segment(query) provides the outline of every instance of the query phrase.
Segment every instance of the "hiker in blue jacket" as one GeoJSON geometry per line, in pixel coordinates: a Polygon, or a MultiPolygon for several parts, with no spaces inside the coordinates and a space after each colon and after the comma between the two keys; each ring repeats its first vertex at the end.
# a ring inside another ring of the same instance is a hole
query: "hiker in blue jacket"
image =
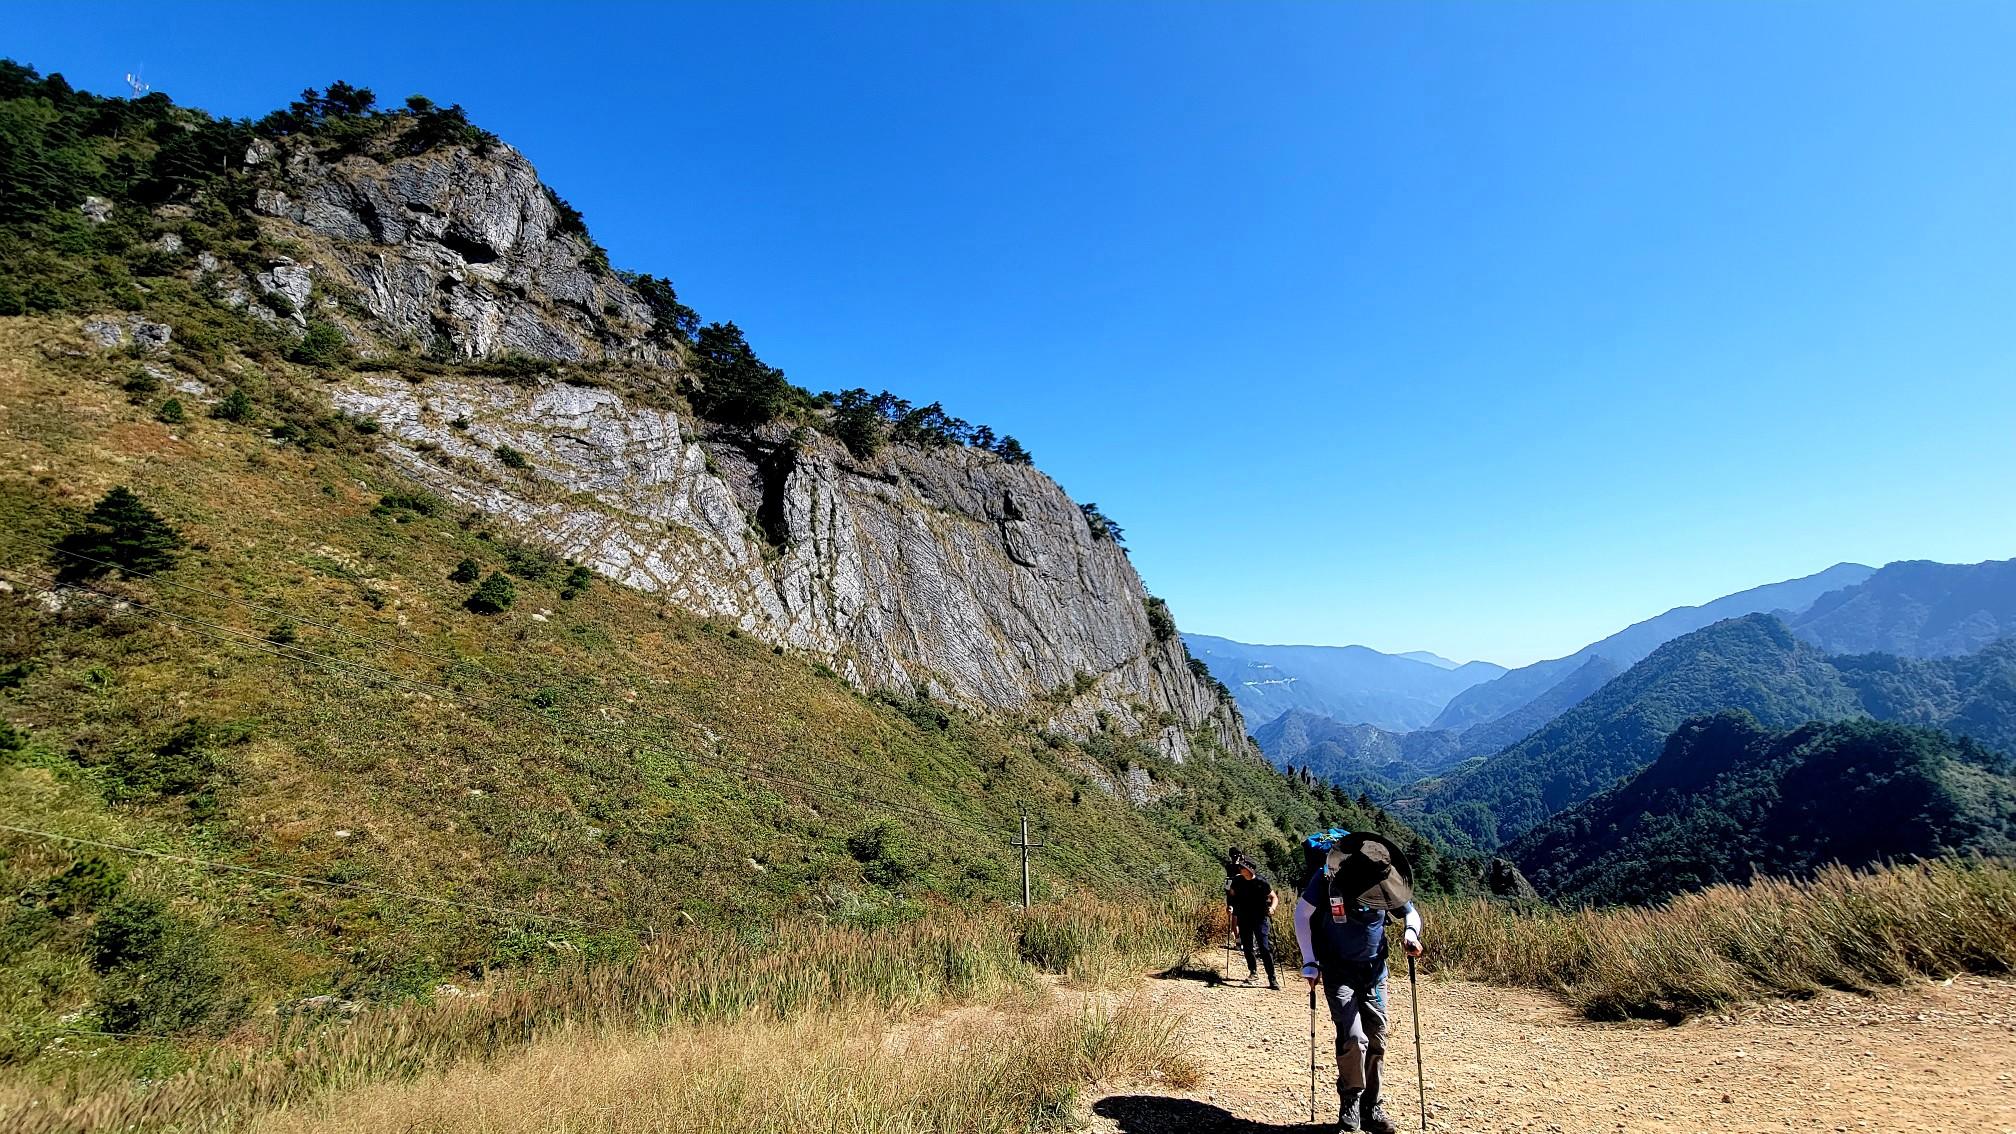
{"type": "Polygon", "coordinates": [[[1385,990],[1388,947],[1385,922],[1390,913],[1404,920],[1402,947],[1410,957],[1421,954],[1422,918],[1414,906],[1403,854],[1392,842],[1376,835],[1357,833],[1343,838],[1331,850],[1323,869],[1313,874],[1296,904],[1294,921],[1304,977],[1312,988],[1321,987],[1335,1028],[1341,1131],[1394,1134],[1396,1128],[1380,1106],[1381,1078],[1387,1017],[1385,990]]]}

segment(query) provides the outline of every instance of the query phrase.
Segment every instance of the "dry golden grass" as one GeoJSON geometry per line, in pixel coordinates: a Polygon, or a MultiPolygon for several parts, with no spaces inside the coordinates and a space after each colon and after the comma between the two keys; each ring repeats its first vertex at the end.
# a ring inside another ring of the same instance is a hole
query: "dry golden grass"
{"type": "Polygon", "coordinates": [[[1743,886],[1718,886],[1650,908],[1518,911],[1486,900],[1438,903],[1428,909],[1431,969],[1471,980],[1552,990],[1592,1017],[1676,1017],[1758,998],[1807,995],[1824,988],[1865,990],[1919,976],[1945,977],[1959,972],[2000,973],[2016,969],[2016,866],[1969,859],[1856,871],[1835,866],[1806,881],[1762,880],[1743,886]]]}
{"type": "MultiPolygon", "coordinates": [[[[689,1035],[772,1037],[803,1028],[850,1037],[851,1050],[872,1048],[889,1020],[955,1004],[1010,1005],[1039,989],[1038,972],[1099,984],[1166,961],[1181,950],[1184,923],[1179,908],[1088,901],[1037,912],[940,910],[922,922],[876,931],[785,923],[759,944],[742,943],[704,929],[660,940],[631,962],[583,966],[491,984],[477,996],[367,1010],[354,1018],[301,1016],[244,1029],[227,1043],[195,1051],[191,1066],[153,1083],[137,1084],[117,1074],[79,1072],[58,1083],[24,1077],[0,1086],[0,1126],[27,1131],[236,1130],[266,1114],[313,1103],[349,1114],[349,1099],[425,1075],[481,1080],[499,1068],[530,1067],[586,1042],[627,1046],[655,1036],[675,1045],[689,1035]]],[[[1071,1025],[1029,1025],[1023,1040],[973,1047],[989,1070],[981,1085],[1004,1112],[1036,1114],[1055,1100],[1037,1090],[1047,1080],[1064,1092],[1105,1068],[1173,1057],[1165,1025],[1135,1013],[1091,1014],[1071,1025]]],[[[966,1105],[981,1106],[981,1096],[933,1087],[947,1107],[930,1126],[861,1125],[854,1129],[992,1130],[996,1127],[963,1125],[966,1105]]],[[[845,1095],[846,1069],[828,1062],[798,1069],[845,1095]]],[[[699,1106],[691,1095],[645,1098],[639,1106],[699,1106]]],[[[892,1077],[887,1104],[928,1081],[892,1077]]],[[[732,1065],[723,1065],[723,1083],[735,1082],[732,1065]]]]}
{"type": "Polygon", "coordinates": [[[1160,1075],[1186,1082],[1193,1072],[1180,1053],[1171,1021],[1140,1009],[1087,1009],[1078,1013],[993,1015],[925,1033],[917,1042],[892,1046],[880,1041],[894,1021],[872,1012],[697,1027],[655,1035],[559,1034],[497,1064],[468,1066],[419,1081],[334,1091],[252,1123],[258,1134],[380,1134],[385,1131],[449,1134],[674,1130],[708,1134],[789,1134],[835,1130],[874,1134],[1026,1131],[1065,1125],[1077,1090],[1093,1081],[1160,1075]]]}

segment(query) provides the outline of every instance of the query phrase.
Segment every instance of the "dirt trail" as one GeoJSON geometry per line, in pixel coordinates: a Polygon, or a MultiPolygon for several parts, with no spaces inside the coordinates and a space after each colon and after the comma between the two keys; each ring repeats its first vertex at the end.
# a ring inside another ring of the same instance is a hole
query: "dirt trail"
{"type": "MultiPolygon", "coordinates": [[[[1421,999],[1431,1130],[1477,1134],[1634,1134],[1638,1132],[1895,1131],[1913,1134],[2016,1134],[2016,982],[1963,977],[1946,984],[1922,984],[1870,998],[1831,993],[1806,1002],[1769,1004],[1677,1026],[1592,1024],[1545,995],[1450,981],[1423,981],[1421,999]]],[[[1204,1076],[1197,1089],[1181,1092],[1117,1089],[1092,1098],[1088,1122],[1097,1134],[1279,1134],[1309,1131],[1308,1002],[1301,985],[1279,991],[1175,979],[1150,979],[1147,997],[1181,1017],[1204,1076]]],[[[1390,1114],[1403,1131],[1419,1129],[1409,995],[1403,973],[1392,987],[1387,1082],[1390,1114]]],[[[1337,1111],[1327,1022],[1318,1009],[1318,1118],[1333,1131],[1337,1111]]]]}

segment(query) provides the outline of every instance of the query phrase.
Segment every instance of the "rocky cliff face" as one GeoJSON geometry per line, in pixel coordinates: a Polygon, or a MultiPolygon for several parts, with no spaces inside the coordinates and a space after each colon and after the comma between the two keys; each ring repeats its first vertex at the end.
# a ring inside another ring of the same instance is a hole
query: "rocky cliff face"
{"type": "Polygon", "coordinates": [[[308,264],[281,263],[254,277],[256,285],[305,308],[314,283],[354,301],[370,319],[348,327],[360,340],[441,349],[467,359],[507,354],[572,361],[618,357],[664,361],[643,335],[652,323],[649,309],[608,268],[584,232],[572,228],[528,161],[507,146],[480,157],[459,146],[389,161],[355,155],[327,162],[308,146],[283,147],[261,141],[245,157],[265,183],[254,195],[254,210],[293,243],[306,249],[308,264]]]}
{"type": "MultiPolygon", "coordinates": [[[[1210,736],[1230,752],[1250,752],[1237,711],[1190,671],[1181,640],[1159,641],[1150,630],[1142,584],[1121,548],[1095,535],[1078,509],[1048,476],[975,448],[890,446],[865,461],[816,430],[724,430],[622,387],[534,383],[363,373],[333,393],[339,408],[380,422],[393,457],[418,480],[609,576],[786,648],[820,657],[857,686],[928,695],[1085,737],[1102,730],[1148,743],[1173,760],[1190,756],[1194,737],[1210,736]],[[522,470],[499,461],[500,445],[525,454],[522,470]]],[[[400,346],[470,357],[609,360],[676,374],[682,354],[651,335],[651,310],[610,270],[583,234],[565,230],[562,211],[525,160],[507,147],[482,157],[458,148],[388,161],[358,156],[327,162],[307,151],[261,144],[246,159],[264,170],[254,206],[269,234],[304,251],[252,284],[298,291],[367,353],[400,346]]]]}

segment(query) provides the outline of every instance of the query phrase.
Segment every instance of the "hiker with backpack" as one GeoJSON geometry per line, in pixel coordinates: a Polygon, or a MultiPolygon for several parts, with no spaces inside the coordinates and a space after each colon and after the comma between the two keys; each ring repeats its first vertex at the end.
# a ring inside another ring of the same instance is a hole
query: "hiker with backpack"
{"type": "MultiPolygon", "coordinates": [[[[1385,923],[1389,914],[1403,919],[1402,947],[1410,958],[1421,954],[1422,918],[1413,905],[1404,853],[1388,839],[1365,833],[1343,835],[1328,846],[1322,869],[1313,871],[1296,904],[1294,921],[1304,977],[1313,991],[1320,986],[1334,1027],[1340,1110],[1339,1131],[1394,1134],[1396,1127],[1385,1114],[1380,1099],[1387,1014],[1385,987],[1389,946],[1385,923]]],[[[1306,848],[1316,848],[1320,836],[1313,836],[1306,848]]]]}
{"type": "Polygon", "coordinates": [[[1272,948],[1270,918],[1280,901],[1270,882],[1258,873],[1257,867],[1251,859],[1241,855],[1234,862],[1236,872],[1226,885],[1226,903],[1248,966],[1246,982],[1250,984],[1257,976],[1256,953],[1265,966],[1269,988],[1279,990],[1272,948]]]}

